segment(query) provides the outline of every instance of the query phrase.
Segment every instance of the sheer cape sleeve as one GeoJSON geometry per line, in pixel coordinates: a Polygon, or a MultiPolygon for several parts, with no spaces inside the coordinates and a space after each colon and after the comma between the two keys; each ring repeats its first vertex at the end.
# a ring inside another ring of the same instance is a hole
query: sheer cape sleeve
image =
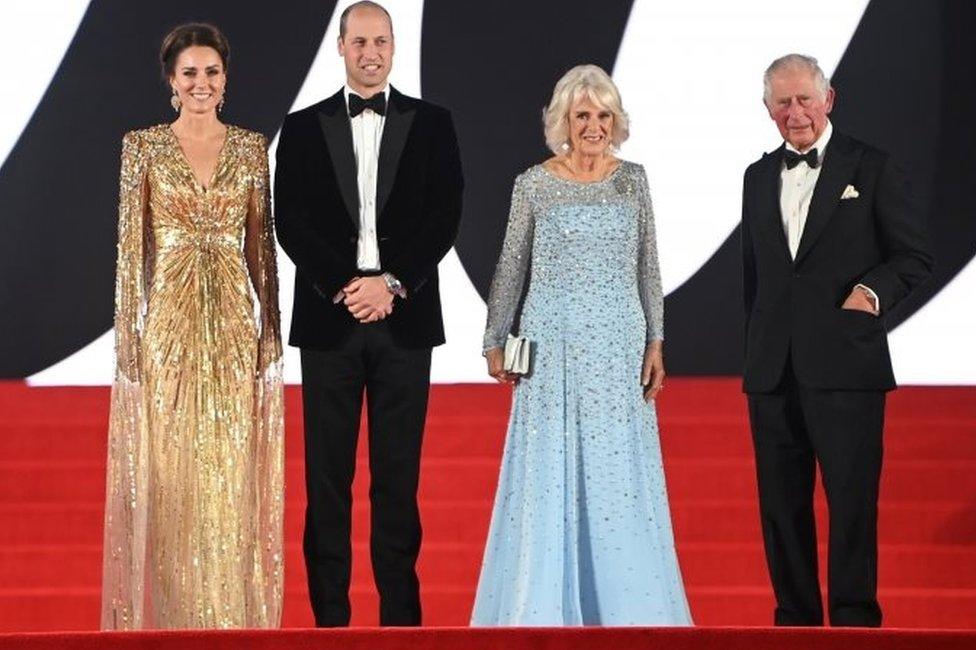
{"type": "Polygon", "coordinates": [[[530,265],[534,232],[534,222],[526,173],[515,179],[505,237],[493,278],[489,294],[487,322],[483,340],[483,351],[503,347],[513,323],[530,265]]]}
{"type": "Polygon", "coordinates": [[[271,207],[270,183],[266,139],[257,135],[254,154],[256,166],[245,235],[245,256],[257,298],[258,340],[257,363],[255,378],[255,409],[253,417],[256,449],[254,471],[256,530],[260,540],[261,566],[260,584],[255,586],[264,591],[264,601],[267,611],[262,614],[265,626],[276,627],[280,624],[283,593],[284,429],[283,408],[282,347],[281,343],[276,246],[271,207]]]}
{"type": "Polygon", "coordinates": [[[146,178],[150,150],[141,132],[130,132],[123,138],[120,180],[119,215],[115,296],[115,370],[111,394],[106,486],[101,627],[108,630],[139,629],[142,625],[145,595],[144,589],[147,500],[147,447],[143,398],[141,344],[146,305],[149,251],[146,210],[148,188],[146,178]]]}
{"type": "Polygon", "coordinates": [[[639,179],[637,196],[639,211],[638,274],[640,297],[647,325],[646,338],[647,343],[657,340],[664,341],[663,316],[663,293],[657,247],[653,208],[647,179],[645,171],[641,168],[638,174],[639,179]]]}

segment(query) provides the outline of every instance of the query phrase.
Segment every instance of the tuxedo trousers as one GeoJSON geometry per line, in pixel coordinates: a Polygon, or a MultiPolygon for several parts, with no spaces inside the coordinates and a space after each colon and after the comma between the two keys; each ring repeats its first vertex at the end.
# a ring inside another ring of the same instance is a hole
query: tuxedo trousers
{"type": "Polygon", "coordinates": [[[394,626],[421,625],[419,583],[415,567],[421,543],[421,527],[417,499],[421,445],[428,401],[431,349],[406,349],[396,345],[386,321],[358,325],[340,347],[331,351],[301,349],[307,503],[303,544],[311,603],[317,626],[347,626],[350,620],[351,534],[352,492],[360,419],[364,396],[367,410],[370,481],[370,548],[374,578],[380,599],[379,624],[394,626]]]}
{"type": "Polygon", "coordinates": [[[796,379],[788,359],[781,382],[771,393],[749,393],[748,400],[757,471],[761,519],[767,563],[777,603],[774,618],[775,625],[823,626],[824,616],[818,573],[817,540],[814,507],[815,472],[819,463],[829,514],[828,571],[828,606],[830,623],[835,626],[879,626],[883,617],[877,599],[877,509],[882,457],[882,435],[886,394],[882,391],[826,390],[802,386],[796,379]]]}

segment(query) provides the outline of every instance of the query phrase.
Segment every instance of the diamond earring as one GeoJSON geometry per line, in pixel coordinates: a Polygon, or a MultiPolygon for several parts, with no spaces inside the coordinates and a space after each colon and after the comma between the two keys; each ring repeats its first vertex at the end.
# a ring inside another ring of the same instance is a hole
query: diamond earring
{"type": "Polygon", "coordinates": [[[181,101],[175,89],[173,89],[172,95],[170,99],[170,104],[175,112],[179,113],[181,108],[181,101]]]}

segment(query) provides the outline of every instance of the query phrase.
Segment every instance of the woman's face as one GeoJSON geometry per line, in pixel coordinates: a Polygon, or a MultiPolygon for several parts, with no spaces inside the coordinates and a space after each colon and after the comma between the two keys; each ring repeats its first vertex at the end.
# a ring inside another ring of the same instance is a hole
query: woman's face
{"type": "Polygon", "coordinates": [[[213,48],[208,46],[190,46],[181,51],[177,57],[173,75],[170,80],[172,87],[181,101],[181,110],[199,114],[207,113],[215,110],[223,98],[226,81],[226,72],[219,53],[213,48]]]}
{"type": "Polygon", "coordinates": [[[588,96],[584,95],[573,103],[569,112],[569,132],[571,149],[583,155],[591,156],[607,154],[611,143],[611,137],[614,120],[613,113],[608,109],[595,104],[588,96]]]}

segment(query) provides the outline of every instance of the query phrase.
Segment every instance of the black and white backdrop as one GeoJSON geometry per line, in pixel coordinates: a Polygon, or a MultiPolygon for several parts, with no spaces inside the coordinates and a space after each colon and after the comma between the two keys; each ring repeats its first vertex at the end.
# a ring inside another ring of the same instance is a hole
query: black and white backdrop
{"type": "MultiPolygon", "coordinates": [[[[833,119],[837,127],[891,152],[911,171],[932,232],[938,260],[935,276],[918,295],[887,316],[895,372],[902,383],[976,383],[976,307],[976,156],[976,7],[966,0],[826,0],[803,4],[766,0],[604,0],[531,0],[520,2],[387,0],[395,25],[396,52],[391,82],[401,90],[451,107],[460,136],[467,186],[464,218],[458,243],[441,265],[448,343],[435,352],[433,376],[439,382],[486,381],[480,350],[487,288],[503,234],[513,176],[546,156],[540,114],[556,79],[575,63],[594,62],[613,73],[632,121],[632,136],[620,154],[647,166],[655,205],[666,302],[666,355],[670,374],[731,375],[739,373],[742,341],[738,230],[742,172],[747,164],[780,143],[761,103],[761,72],[774,57],[793,50],[816,55],[839,93],[833,119]]],[[[332,94],[343,83],[342,62],[335,50],[339,13],[350,1],[167,0],[153,3],[118,0],[14,0],[0,5],[0,210],[0,377],[25,378],[33,384],[107,384],[112,372],[112,311],[120,140],[125,131],[173,119],[166,86],[159,79],[156,56],[160,39],[173,25],[191,20],[213,21],[227,33],[233,50],[224,119],[275,137],[283,115],[332,94]]],[[[294,268],[283,257],[281,303],[287,325],[294,268]]],[[[297,357],[291,349],[286,358],[287,380],[299,382],[297,357]]]]}

